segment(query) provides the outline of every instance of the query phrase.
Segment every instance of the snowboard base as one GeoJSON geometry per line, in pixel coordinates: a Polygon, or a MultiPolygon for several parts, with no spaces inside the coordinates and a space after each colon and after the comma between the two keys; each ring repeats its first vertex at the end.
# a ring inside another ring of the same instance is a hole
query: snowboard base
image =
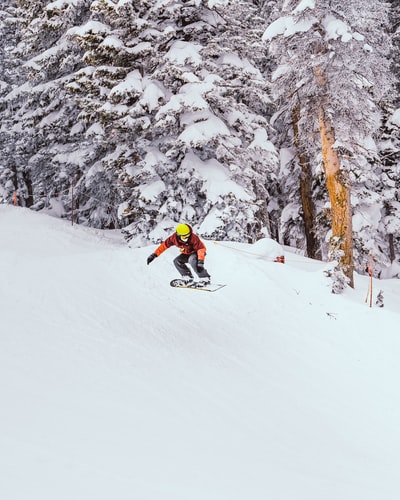
{"type": "Polygon", "coordinates": [[[210,292],[214,292],[226,286],[226,284],[215,284],[211,283],[206,285],[200,284],[199,282],[195,282],[189,285],[183,280],[181,279],[175,279],[170,282],[170,286],[176,288],[184,288],[188,289],[195,290],[210,292]]]}

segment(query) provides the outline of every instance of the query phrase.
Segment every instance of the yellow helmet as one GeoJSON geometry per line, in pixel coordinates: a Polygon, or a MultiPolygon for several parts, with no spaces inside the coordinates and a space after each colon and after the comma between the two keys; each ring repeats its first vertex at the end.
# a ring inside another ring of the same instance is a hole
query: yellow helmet
{"type": "Polygon", "coordinates": [[[176,233],[178,236],[179,237],[187,237],[190,235],[191,231],[190,227],[186,224],[179,224],[176,228],[176,233]]]}

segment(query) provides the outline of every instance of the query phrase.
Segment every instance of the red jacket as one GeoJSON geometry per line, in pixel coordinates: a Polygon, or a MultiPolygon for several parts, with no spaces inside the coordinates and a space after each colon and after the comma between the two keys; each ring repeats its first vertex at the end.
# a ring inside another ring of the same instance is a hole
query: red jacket
{"type": "Polygon", "coordinates": [[[187,255],[197,253],[198,260],[204,261],[206,254],[206,248],[205,246],[198,236],[191,232],[189,239],[185,242],[179,239],[175,233],[168,237],[154,252],[157,257],[170,247],[175,246],[179,248],[181,253],[187,255]]]}

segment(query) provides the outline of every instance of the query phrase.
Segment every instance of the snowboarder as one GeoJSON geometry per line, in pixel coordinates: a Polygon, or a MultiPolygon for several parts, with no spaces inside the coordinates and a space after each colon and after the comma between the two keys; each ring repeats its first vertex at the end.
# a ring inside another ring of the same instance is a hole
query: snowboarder
{"type": "Polygon", "coordinates": [[[204,266],[204,262],[206,254],[206,248],[204,244],[197,235],[193,233],[192,228],[186,224],[179,224],[176,228],[175,233],[168,237],[147,259],[148,266],[154,259],[162,254],[166,250],[172,246],[177,246],[180,250],[180,255],[175,258],[173,262],[176,268],[188,286],[194,282],[193,274],[187,264],[193,269],[200,279],[198,284],[205,285],[210,283],[210,276],[204,266]]]}

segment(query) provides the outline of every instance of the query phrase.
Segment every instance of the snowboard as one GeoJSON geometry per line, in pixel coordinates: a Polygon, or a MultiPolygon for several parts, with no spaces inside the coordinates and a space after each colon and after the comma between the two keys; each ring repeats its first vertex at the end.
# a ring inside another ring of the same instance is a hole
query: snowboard
{"type": "Polygon", "coordinates": [[[203,286],[197,282],[195,282],[189,285],[186,284],[184,280],[180,279],[175,279],[170,282],[170,286],[176,288],[183,288],[208,292],[214,292],[226,286],[226,284],[215,284],[211,283],[203,286]]]}

